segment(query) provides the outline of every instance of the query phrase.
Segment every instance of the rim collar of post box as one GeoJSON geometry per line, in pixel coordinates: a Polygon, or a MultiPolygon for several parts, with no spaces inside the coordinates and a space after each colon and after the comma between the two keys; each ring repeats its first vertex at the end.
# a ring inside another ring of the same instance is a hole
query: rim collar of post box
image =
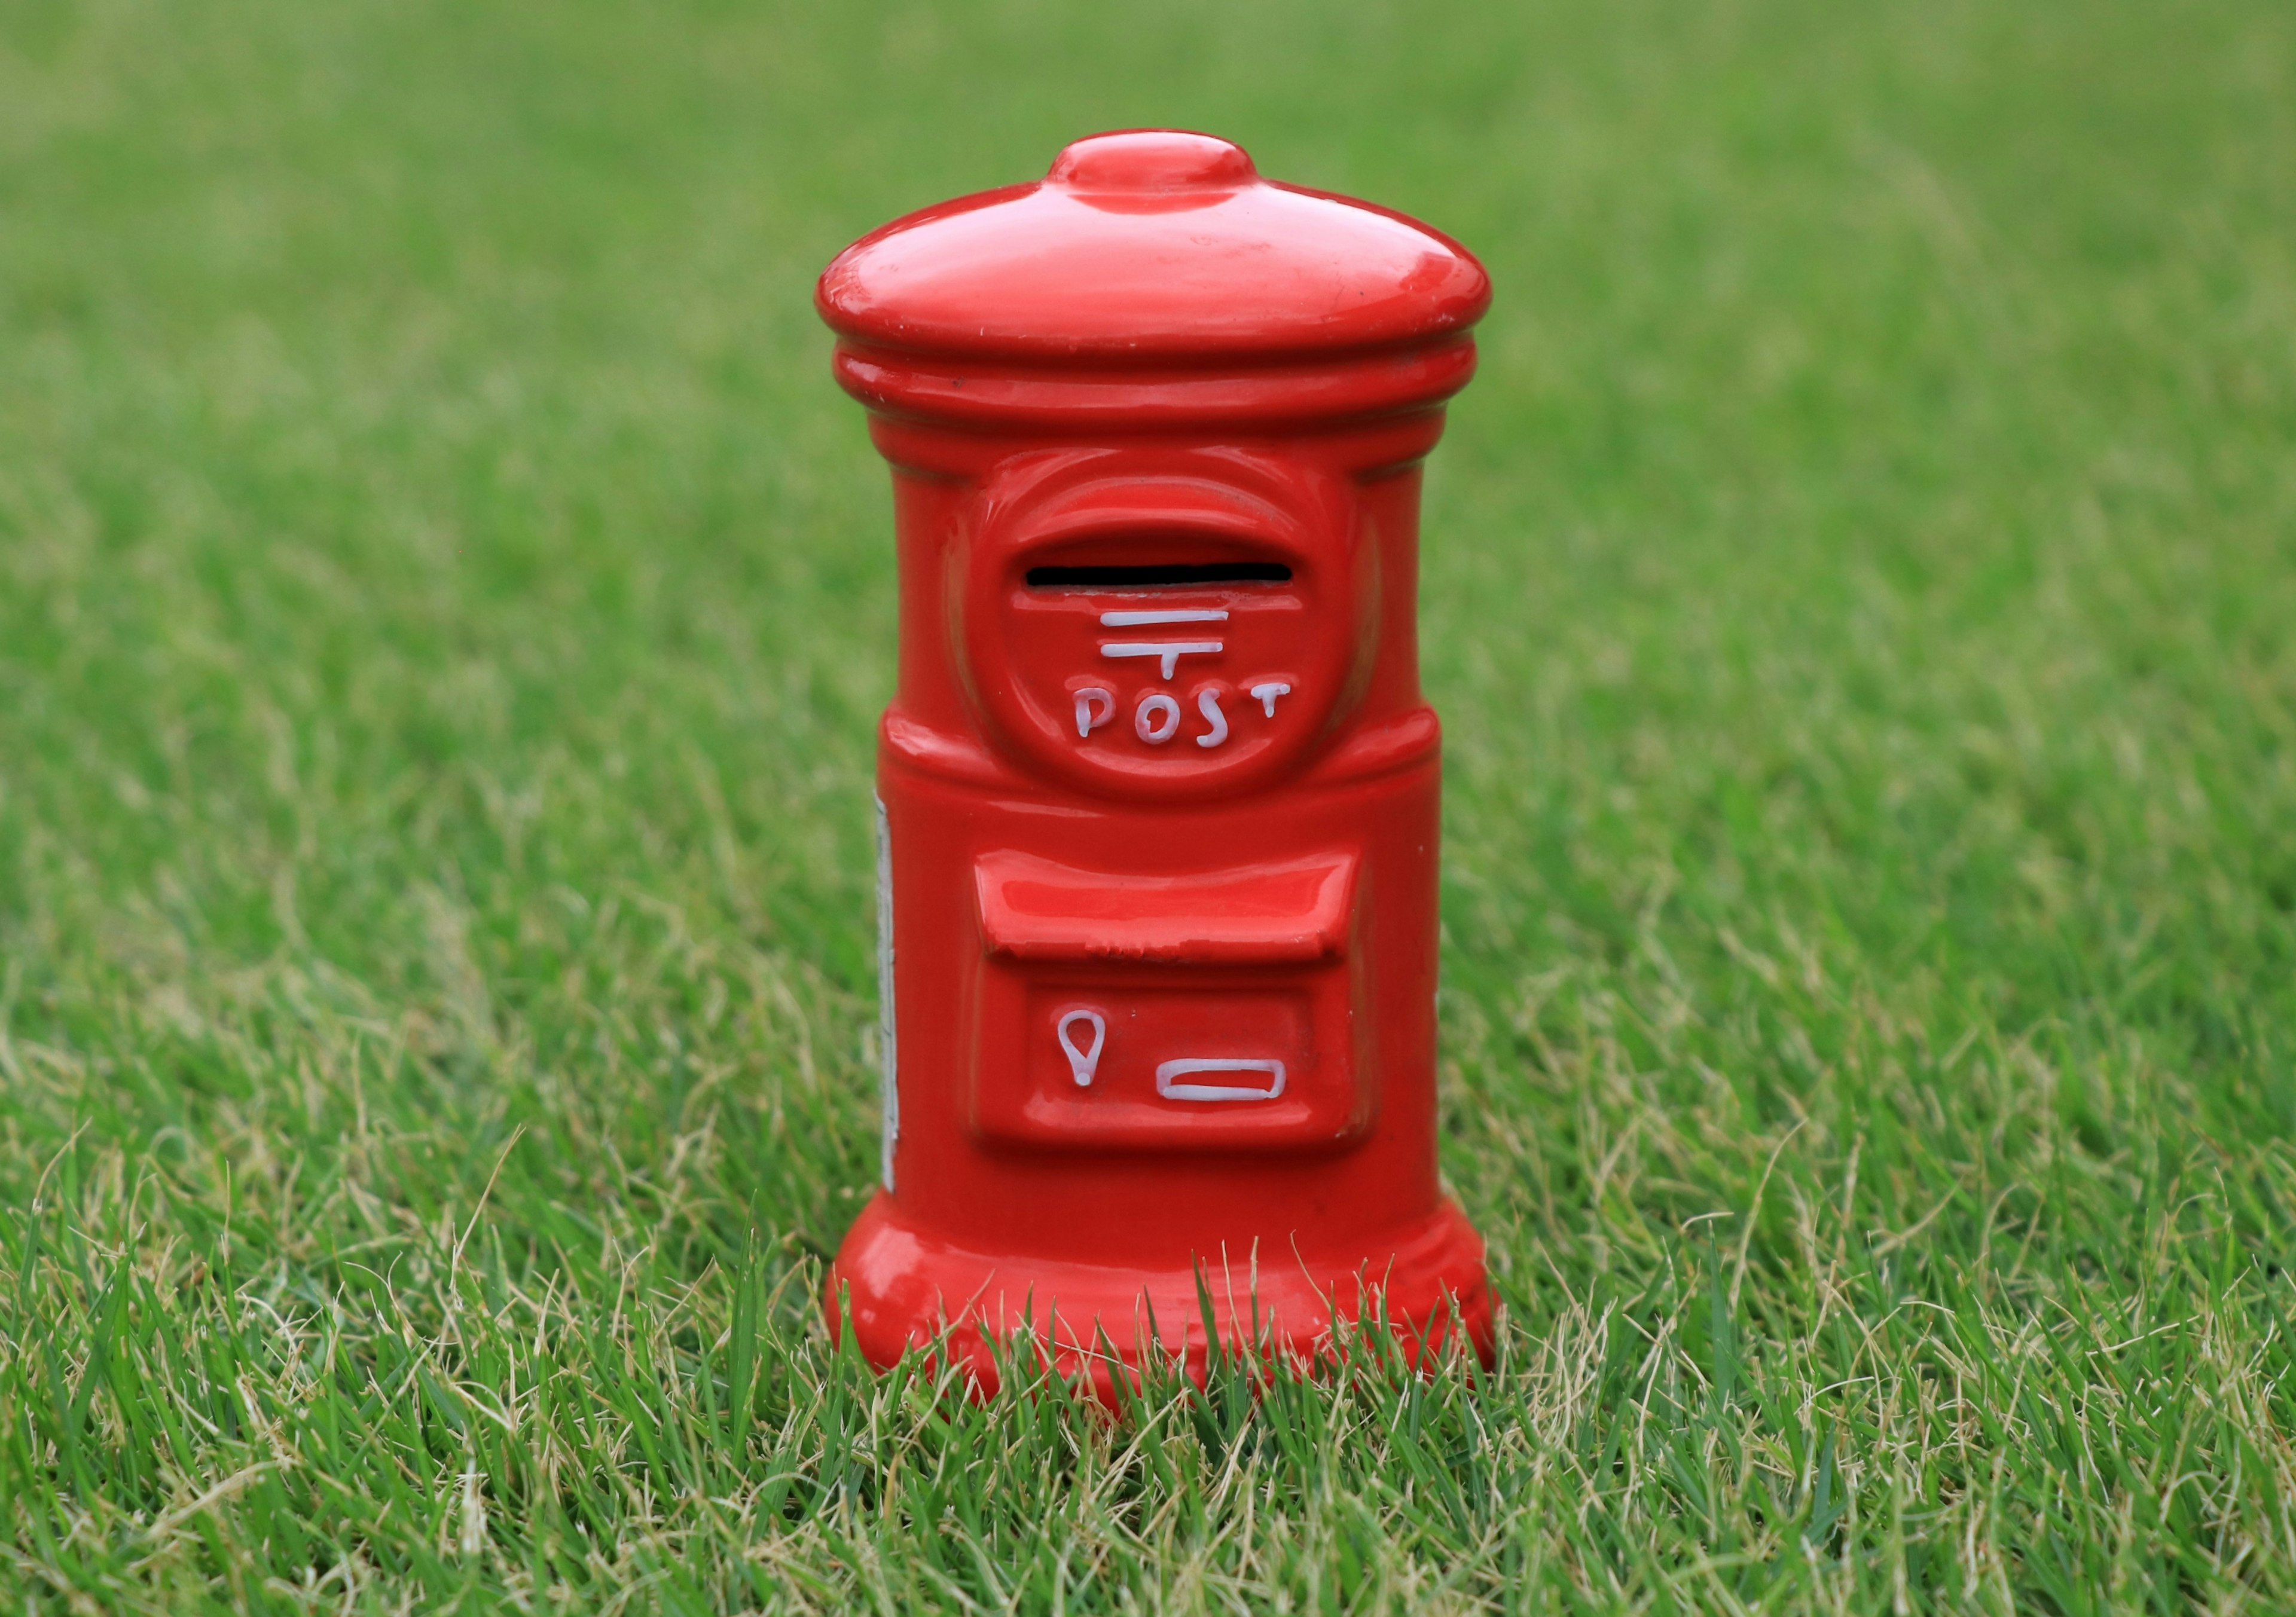
{"type": "Polygon", "coordinates": [[[1414,220],[1365,203],[1264,181],[1242,147],[1205,135],[1152,130],[1097,135],[1066,147],[1043,183],[979,193],[920,211],[867,235],[833,259],[816,289],[819,312],[839,336],[836,373],[848,390],[877,410],[951,421],[1086,427],[1371,416],[1436,405],[1465,385],[1474,368],[1471,328],[1489,304],[1488,276],[1464,248],[1414,220]]]}

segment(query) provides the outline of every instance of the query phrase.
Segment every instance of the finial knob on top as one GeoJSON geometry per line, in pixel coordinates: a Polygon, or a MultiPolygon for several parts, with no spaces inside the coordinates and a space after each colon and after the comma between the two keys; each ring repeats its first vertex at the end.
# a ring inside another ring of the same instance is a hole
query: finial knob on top
{"type": "Polygon", "coordinates": [[[1249,153],[1234,143],[1202,134],[1172,130],[1134,130],[1103,134],[1075,141],[1062,151],[1046,176],[1050,184],[1088,192],[1160,192],[1177,190],[1230,189],[1253,183],[1259,176],[1249,153]]]}

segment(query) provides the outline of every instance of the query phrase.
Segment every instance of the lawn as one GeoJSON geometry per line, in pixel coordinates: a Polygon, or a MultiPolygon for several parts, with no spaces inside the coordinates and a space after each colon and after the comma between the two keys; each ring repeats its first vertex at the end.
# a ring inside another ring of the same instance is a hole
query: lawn
{"type": "Polygon", "coordinates": [[[9,1611],[1413,1610],[2289,1611],[2296,1594],[2296,12],[2271,2],[1124,5],[13,0],[0,8],[0,1606],[9,1611]],[[825,1340],[819,1269],[875,1177],[872,724],[891,686],[894,602],[887,485],[809,306],[812,277],[848,239],[914,206],[1036,175],[1077,134],[1151,122],[1231,135],[1271,174],[1421,215],[1483,254],[1498,287],[1479,375],[1431,465],[1423,584],[1428,687],[1447,723],[1443,1166],[1485,1232],[1507,1312],[1496,1372],[1156,1387],[1115,1421],[1043,1384],[972,1406],[918,1369],[878,1379],[825,1340]]]}

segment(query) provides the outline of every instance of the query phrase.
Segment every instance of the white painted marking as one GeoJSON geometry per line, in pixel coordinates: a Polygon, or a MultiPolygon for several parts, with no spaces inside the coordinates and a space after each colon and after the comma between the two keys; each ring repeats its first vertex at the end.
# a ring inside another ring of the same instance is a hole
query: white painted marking
{"type": "Polygon", "coordinates": [[[1178,1100],[1215,1101],[1269,1101],[1283,1095],[1285,1084],[1285,1066],[1280,1059],[1192,1058],[1162,1062],[1156,1069],[1157,1091],[1160,1097],[1178,1100]],[[1210,1073],[1258,1073],[1272,1074],[1272,1082],[1266,1088],[1177,1082],[1174,1080],[1192,1074],[1210,1073]]]}
{"type": "Polygon", "coordinates": [[[899,1129],[899,1107],[895,984],[894,911],[889,817],[882,797],[874,800],[877,857],[877,960],[880,997],[881,1115],[881,1182],[888,1193],[895,1189],[895,1161],[899,1129]]]}
{"type": "Polygon", "coordinates": [[[1105,1043],[1106,1022],[1097,1010],[1081,1009],[1070,1011],[1059,1018],[1056,1027],[1056,1036],[1063,1054],[1067,1057],[1075,1082],[1079,1087],[1089,1087],[1095,1074],[1097,1064],[1105,1043]],[[1088,1049],[1080,1049],[1072,1040],[1071,1030],[1078,1023],[1088,1023],[1093,1030],[1088,1049]]]}
{"type": "Polygon", "coordinates": [[[1102,613],[1098,621],[1105,628],[1121,628],[1174,624],[1222,622],[1227,620],[1230,615],[1227,609],[1194,609],[1117,610],[1102,613]]]}
{"type": "Polygon", "coordinates": [[[1102,643],[1099,649],[1103,656],[1119,658],[1150,657],[1160,659],[1163,678],[1168,680],[1174,676],[1178,658],[1184,655],[1220,653],[1224,649],[1224,642],[1219,641],[1138,642],[1113,641],[1102,643]]]}
{"type": "Polygon", "coordinates": [[[1197,746],[1207,748],[1218,747],[1229,736],[1229,726],[1218,705],[1216,690],[1207,687],[1198,697],[1199,711],[1212,727],[1209,732],[1195,738],[1197,746]]]}
{"type": "Polygon", "coordinates": [[[1287,682],[1272,681],[1253,685],[1250,690],[1250,694],[1262,704],[1266,717],[1273,718],[1277,698],[1292,692],[1292,687],[1287,682]]]}
{"type": "Polygon", "coordinates": [[[1152,693],[1143,698],[1136,711],[1135,724],[1136,732],[1141,739],[1152,745],[1160,745],[1171,739],[1179,726],[1181,715],[1178,705],[1169,695],[1152,693]],[[1161,715],[1160,720],[1152,720],[1151,714],[1161,715]]]}
{"type": "Polygon", "coordinates": [[[1075,691],[1075,713],[1078,733],[1080,739],[1087,737],[1095,730],[1107,723],[1112,717],[1116,704],[1111,693],[1103,688],[1086,687],[1075,691]]]}

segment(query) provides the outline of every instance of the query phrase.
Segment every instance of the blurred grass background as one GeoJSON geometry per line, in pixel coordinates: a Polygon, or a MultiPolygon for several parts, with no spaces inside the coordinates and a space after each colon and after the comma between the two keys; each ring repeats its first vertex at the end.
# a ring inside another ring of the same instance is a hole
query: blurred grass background
{"type": "Polygon", "coordinates": [[[2296,13],[2267,3],[1812,4],[924,6],[11,0],[0,8],[0,1593],[25,1610],[566,1609],[2286,1609],[2296,1601],[2289,1256],[2296,1151],[2296,13]],[[813,275],[852,236],[940,197],[1037,176],[1068,138],[1148,123],[1238,138],[1267,174],[1415,212],[1481,253],[1499,288],[1478,378],[1431,467],[1425,569],[1427,681],[1447,730],[1446,1172],[1491,1241],[1511,1321],[1496,1377],[1161,1392],[1117,1426],[1046,1394],[974,1409],[836,1358],[810,1314],[818,1270],[874,1171],[868,776],[895,621],[885,483],[808,306],[813,275]]]}

